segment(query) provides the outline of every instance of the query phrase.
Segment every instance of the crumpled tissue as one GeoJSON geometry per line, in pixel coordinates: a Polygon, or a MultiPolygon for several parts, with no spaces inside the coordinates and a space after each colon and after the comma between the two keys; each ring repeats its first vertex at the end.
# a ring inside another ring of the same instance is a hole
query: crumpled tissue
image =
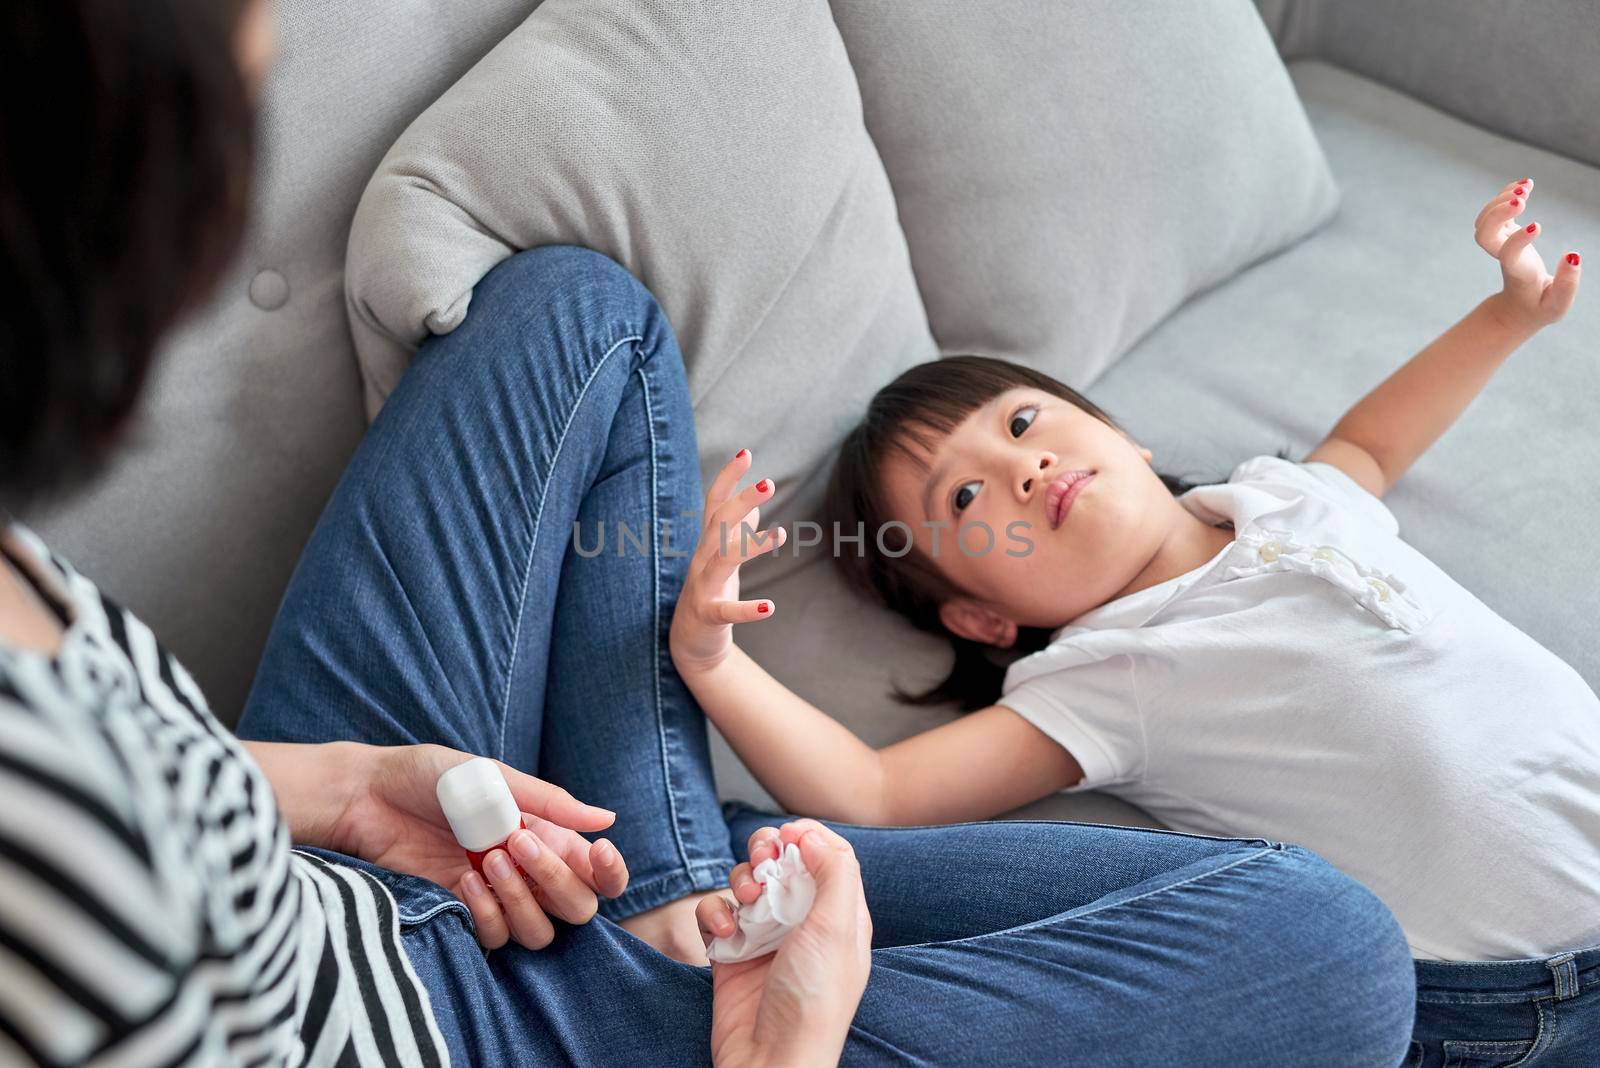
{"type": "Polygon", "coordinates": [[[734,963],[755,958],[776,949],[788,932],[801,923],[811,909],[816,893],[816,882],[805,866],[798,845],[786,844],[781,857],[760,862],[752,871],[753,878],[765,885],[761,895],[753,904],[733,906],[737,928],[731,936],[715,938],[706,950],[710,960],[720,963],[734,963]]]}

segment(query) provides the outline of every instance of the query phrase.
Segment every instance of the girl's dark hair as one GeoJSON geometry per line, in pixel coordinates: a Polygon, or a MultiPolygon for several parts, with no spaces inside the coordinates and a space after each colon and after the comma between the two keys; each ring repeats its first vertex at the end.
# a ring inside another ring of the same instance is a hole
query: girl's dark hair
{"type": "MultiPolygon", "coordinates": [[[[895,556],[879,548],[876,532],[894,530],[882,476],[884,461],[893,449],[912,459],[911,441],[928,450],[936,443],[931,438],[949,434],[984,403],[1011,388],[1030,387],[1062,398],[1118,430],[1123,430],[1110,415],[1068,386],[1046,374],[1009,361],[974,354],[945,357],[909,368],[875,395],[862,422],[843,440],[829,483],[824,507],[827,519],[844,532],[865,531],[861,553],[833,554],[851,585],[909,619],[917,628],[951,638],[956,658],[947,679],[923,693],[909,694],[896,686],[892,696],[903,704],[928,705],[956,701],[963,712],[993,704],[1000,697],[1006,667],[990,658],[989,646],[948,632],[939,618],[939,605],[963,593],[907,538],[887,547],[895,556]]],[[[1021,655],[1048,645],[1049,628],[1019,627],[1014,650],[1021,655]]],[[[1157,473],[1173,496],[1208,483],[1157,473]]]]}
{"type": "Polygon", "coordinates": [[[0,5],[0,286],[5,301],[0,333],[0,504],[17,507],[33,498],[58,493],[90,477],[102,465],[135,408],[158,340],[166,328],[205,297],[242,240],[254,153],[253,107],[234,53],[233,37],[248,0],[141,0],[132,4],[93,0],[10,0],[0,5]]]}

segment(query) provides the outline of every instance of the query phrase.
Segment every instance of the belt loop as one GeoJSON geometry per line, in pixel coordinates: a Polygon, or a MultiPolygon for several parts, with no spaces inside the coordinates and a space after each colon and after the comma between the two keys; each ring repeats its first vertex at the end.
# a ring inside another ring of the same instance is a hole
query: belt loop
{"type": "Polygon", "coordinates": [[[1577,996],[1579,990],[1578,976],[1573,952],[1566,952],[1545,960],[1546,966],[1552,971],[1554,983],[1554,995],[1556,1002],[1577,996]]]}

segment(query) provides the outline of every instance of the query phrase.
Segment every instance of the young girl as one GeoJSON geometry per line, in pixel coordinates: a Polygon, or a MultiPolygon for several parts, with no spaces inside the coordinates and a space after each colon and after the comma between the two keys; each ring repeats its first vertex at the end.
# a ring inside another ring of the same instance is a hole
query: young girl
{"type": "MultiPolygon", "coordinates": [[[[1564,255],[1552,279],[1532,244],[1539,226],[1518,224],[1532,181],[1511,182],[1478,215],[1477,242],[1501,262],[1505,284],[1349,412],[1302,464],[1266,455],[1239,464],[1227,483],[1190,488],[1151,469],[1152,456],[1078,393],[1045,375],[1001,361],[957,356],[913,367],[881,391],[841,449],[829,495],[837,532],[866,534],[834,552],[855,583],[924,628],[952,635],[959,655],[950,680],[916,700],[961,699],[971,715],[877,751],[775,681],[731,642],[731,624],[772,618],[773,602],[738,600],[738,565],[785,542],[785,532],[740,537],[776,489],[767,478],[734,495],[753,458],[741,450],[707,493],[704,532],[672,624],[673,661],[707,713],[769,792],[791,811],[858,824],[921,824],[986,819],[1057,791],[1101,788],[1136,803],[1176,830],[1277,837],[1309,847],[1370,886],[1397,915],[1417,959],[1452,961],[1540,959],[1600,943],[1600,699],[1571,667],[1512,626],[1398,537],[1397,519],[1379,499],[1463,410],[1510,351],[1566,312],[1579,288],[1579,254],[1564,255]],[[1001,671],[980,652],[986,648],[1037,649],[1001,671]]],[[[1570,960],[1578,988],[1600,987],[1600,948],[1570,960]]]]}

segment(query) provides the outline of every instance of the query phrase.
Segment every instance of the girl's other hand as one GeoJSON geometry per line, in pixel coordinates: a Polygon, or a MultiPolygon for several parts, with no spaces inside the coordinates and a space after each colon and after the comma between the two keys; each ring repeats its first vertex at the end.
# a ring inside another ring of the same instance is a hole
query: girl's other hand
{"type": "Polygon", "coordinates": [[[759,531],[759,504],[771,498],[776,490],[771,480],[763,478],[735,495],[732,490],[754,460],[748,449],[743,449],[721,470],[706,495],[703,527],[676,605],[670,631],[670,651],[679,674],[708,670],[723,662],[732,647],[732,624],[768,619],[775,609],[771,600],[739,600],[739,570],[741,563],[784,544],[787,536],[782,528],[759,531]]]}
{"type": "Polygon", "coordinates": [[[1537,221],[1524,225],[1518,217],[1527,206],[1534,186],[1531,178],[1510,182],[1480,211],[1475,224],[1475,241],[1500,262],[1504,281],[1503,291],[1492,299],[1496,317],[1508,327],[1528,334],[1563,317],[1575,298],[1579,283],[1581,255],[1573,250],[1562,254],[1552,277],[1532,243],[1543,232],[1537,221]]]}
{"type": "MultiPolygon", "coordinates": [[[[866,984],[871,964],[872,923],[865,899],[859,863],[848,840],[814,820],[800,819],[776,829],[767,826],[754,832],[748,842],[750,861],[735,868],[728,879],[735,899],[746,906],[758,899],[764,888],[751,878],[751,865],[776,857],[786,844],[796,844],[818,887],[811,911],[771,954],[732,964],[712,963],[713,1000],[711,1046],[714,1065],[837,1064],[866,984]]],[[[715,937],[731,935],[737,925],[727,898],[715,895],[702,899],[695,911],[703,940],[708,947],[715,937]]]]}

